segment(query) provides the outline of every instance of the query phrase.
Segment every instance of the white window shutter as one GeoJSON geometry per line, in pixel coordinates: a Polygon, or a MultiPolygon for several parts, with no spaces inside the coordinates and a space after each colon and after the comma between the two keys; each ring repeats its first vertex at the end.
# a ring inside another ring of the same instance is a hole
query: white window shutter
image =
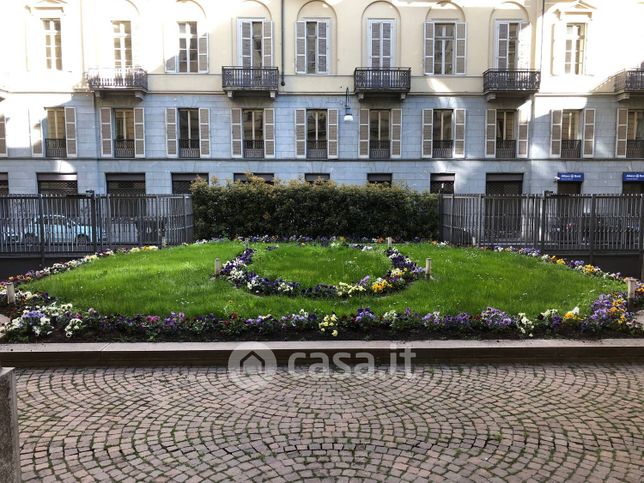
{"type": "Polygon", "coordinates": [[[391,109],[391,158],[401,158],[401,139],[402,117],[402,109],[391,109]]]}
{"type": "Polygon", "coordinates": [[[4,114],[0,113],[0,157],[8,157],[8,151],[6,139],[6,123],[4,114]]]}
{"type": "Polygon", "coordinates": [[[422,114],[422,158],[432,158],[433,152],[433,109],[423,109],[422,114]]]}
{"type": "Polygon", "coordinates": [[[210,135],[210,112],[208,108],[199,108],[199,129],[200,151],[200,157],[210,157],[211,150],[210,135]]]}
{"type": "Polygon", "coordinates": [[[317,25],[318,29],[317,38],[318,45],[317,46],[317,73],[328,73],[328,62],[329,40],[329,23],[325,21],[320,21],[317,25]]]}
{"type": "Polygon", "coordinates": [[[522,22],[519,27],[518,44],[518,69],[530,69],[530,58],[531,48],[530,50],[531,41],[530,24],[526,22],[522,22]]]}
{"type": "Polygon", "coordinates": [[[296,57],[295,61],[296,73],[303,74],[301,73],[306,73],[306,22],[302,21],[296,21],[296,57]]]}
{"type": "Polygon", "coordinates": [[[616,140],[616,147],[615,156],[618,158],[625,158],[627,153],[627,145],[628,123],[628,109],[618,108],[617,111],[616,140]]]}
{"type": "Polygon", "coordinates": [[[382,68],[391,68],[394,64],[393,57],[394,47],[393,49],[394,33],[394,22],[387,21],[382,23],[382,68]]]}
{"type": "Polygon", "coordinates": [[[264,108],[264,150],[265,158],[275,158],[275,108],[264,108]]]}
{"type": "Polygon", "coordinates": [[[495,158],[496,156],[496,109],[487,109],[486,112],[485,145],[485,158],[495,158]]]}
{"type": "Polygon", "coordinates": [[[434,34],[435,26],[433,22],[425,22],[423,26],[424,38],[424,73],[429,75],[434,74],[434,34]]]}
{"type": "Polygon", "coordinates": [[[242,110],[239,108],[231,108],[231,158],[240,158],[243,156],[242,143],[242,110]]]}
{"type": "Polygon", "coordinates": [[[199,73],[209,73],[209,36],[207,32],[201,34],[198,39],[198,69],[199,73]]]}
{"type": "Polygon", "coordinates": [[[263,61],[263,67],[265,68],[273,66],[273,23],[270,21],[263,21],[263,41],[262,45],[263,61]]]}
{"type": "Polygon", "coordinates": [[[497,39],[496,52],[496,69],[508,70],[508,53],[509,31],[509,22],[498,22],[496,32],[497,39]]]}
{"type": "Polygon", "coordinates": [[[465,109],[454,109],[454,152],[454,158],[465,158],[465,140],[466,118],[466,114],[465,109]]]}
{"type": "Polygon", "coordinates": [[[165,72],[168,73],[177,73],[178,34],[178,28],[176,22],[167,23],[166,31],[164,36],[165,72]]]}
{"type": "Polygon", "coordinates": [[[465,22],[458,22],[455,24],[456,36],[456,46],[455,73],[458,74],[465,75],[467,66],[466,59],[466,42],[467,30],[465,22]]]}
{"type": "Polygon", "coordinates": [[[76,107],[64,107],[65,125],[65,129],[66,147],[67,157],[71,158],[75,158],[78,156],[77,149],[77,130],[76,107]]]}
{"type": "Polygon", "coordinates": [[[383,67],[380,65],[381,49],[381,23],[374,21],[369,21],[368,37],[368,67],[375,68],[383,67]]]}
{"type": "Polygon", "coordinates": [[[328,159],[338,159],[338,131],[339,113],[338,109],[328,109],[327,116],[327,155],[328,159]]]}
{"type": "Polygon", "coordinates": [[[177,112],[176,108],[166,108],[165,112],[166,128],[166,153],[168,157],[174,158],[178,156],[178,152],[177,139],[178,135],[177,124],[177,112]]]}
{"type": "Polygon", "coordinates": [[[301,159],[306,158],[306,109],[295,109],[295,139],[296,157],[301,159]]]}
{"type": "Polygon", "coordinates": [[[369,109],[360,109],[359,114],[359,158],[369,158],[369,109]]]}
{"type": "Polygon", "coordinates": [[[44,153],[42,122],[42,109],[35,109],[29,111],[30,121],[30,131],[32,155],[34,157],[43,157],[44,153]]]}
{"type": "Polygon", "coordinates": [[[108,107],[100,107],[101,143],[101,157],[113,157],[112,125],[112,109],[108,107]]]}
{"type": "Polygon", "coordinates": [[[583,158],[594,158],[595,133],[595,123],[596,109],[583,109],[584,117],[583,140],[583,158]]]}
{"type": "Polygon", "coordinates": [[[518,114],[519,118],[518,127],[517,156],[519,158],[527,158],[529,149],[529,111],[526,109],[519,109],[518,114]]]}
{"type": "Polygon", "coordinates": [[[145,121],[144,108],[140,107],[141,108],[134,108],[134,134],[135,158],[145,158],[145,121]]]}
{"type": "Polygon", "coordinates": [[[252,26],[250,21],[244,20],[239,20],[239,65],[245,68],[248,68],[252,66],[252,41],[251,37],[252,31],[252,26]]]}
{"type": "Polygon", "coordinates": [[[562,124],[563,114],[562,110],[551,110],[551,139],[550,156],[554,158],[561,158],[562,124]]]}
{"type": "Polygon", "coordinates": [[[565,61],[566,39],[566,24],[562,20],[553,25],[552,30],[552,44],[551,63],[552,61],[551,71],[552,75],[561,75],[565,73],[565,61]]]}

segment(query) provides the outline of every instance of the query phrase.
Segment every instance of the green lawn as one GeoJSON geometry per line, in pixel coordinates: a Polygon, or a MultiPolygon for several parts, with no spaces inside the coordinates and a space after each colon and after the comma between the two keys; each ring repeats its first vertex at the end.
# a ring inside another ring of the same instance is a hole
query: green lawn
{"type": "MultiPolygon", "coordinates": [[[[227,261],[240,253],[244,247],[235,241],[210,244],[177,247],[165,250],[114,256],[100,259],[76,269],[28,284],[25,289],[43,291],[85,309],[92,307],[103,313],[120,313],[126,315],[143,313],[164,315],[172,311],[182,311],[189,315],[212,313],[225,316],[235,312],[242,316],[281,315],[302,309],[324,313],[348,313],[367,305],[378,313],[394,309],[403,311],[407,306],[422,313],[433,311],[453,314],[464,311],[476,314],[490,305],[513,314],[524,312],[533,317],[549,307],[565,311],[577,306],[585,313],[599,293],[626,289],[623,283],[586,276],[562,266],[544,264],[540,260],[516,254],[433,246],[429,244],[397,245],[401,252],[423,266],[426,256],[433,259],[434,281],[417,280],[404,290],[388,296],[364,296],[347,299],[316,299],[280,296],[258,296],[234,287],[226,280],[210,280],[215,256],[227,261]]],[[[347,248],[328,249],[312,246],[303,247],[292,244],[279,244],[279,250],[267,252],[264,243],[250,246],[259,249],[250,268],[259,273],[312,285],[319,283],[357,282],[363,275],[382,275],[390,266],[380,246],[376,252],[362,252],[347,248]]]]}

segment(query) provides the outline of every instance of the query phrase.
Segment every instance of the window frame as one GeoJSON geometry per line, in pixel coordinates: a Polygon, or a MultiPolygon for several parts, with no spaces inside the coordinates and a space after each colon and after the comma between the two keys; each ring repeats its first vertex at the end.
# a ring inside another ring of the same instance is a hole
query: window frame
{"type": "Polygon", "coordinates": [[[265,121],[264,116],[264,109],[242,109],[242,142],[247,141],[265,141],[264,124],[265,121]],[[252,138],[248,139],[246,136],[246,130],[245,126],[246,122],[245,116],[248,112],[252,114],[251,124],[252,138]],[[255,117],[259,114],[261,117],[261,138],[256,137],[256,121],[255,117]]]}
{"type": "Polygon", "coordinates": [[[507,109],[496,109],[496,122],[497,126],[496,133],[496,140],[513,141],[517,141],[517,123],[518,119],[517,110],[507,109]],[[510,138],[506,137],[507,133],[508,121],[508,115],[511,114],[513,119],[511,124],[512,134],[511,132],[512,137],[510,138]],[[503,124],[503,130],[501,138],[498,134],[500,126],[501,119],[503,124]]]}
{"type": "Polygon", "coordinates": [[[62,71],[62,22],[60,17],[43,17],[41,19],[43,30],[45,54],[45,69],[52,71],[62,71]],[[57,26],[57,28],[51,29],[52,25],[57,26]]]}
{"type": "Polygon", "coordinates": [[[47,120],[47,126],[46,139],[66,139],[65,117],[65,113],[64,108],[60,107],[53,107],[51,108],[46,108],[47,120]],[[54,135],[49,135],[53,132],[54,135]],[[53,119],[53,123],[50,121],[53,119]]]}
{"type": "Polygon", "coordinates": [[[454,127],[455,120],[454,109],[433,109],[433,114],[432,137],[433,141],[455,141],[455,125],[454,127]],[[450,136],[449,140],[443,136],[443,132],[447,125],[449,126],[450,136]],[[447,124],[444,119],[448,113],[451,121],[447,124]],[[440,137],[435,136],[437,132],[436,129],[438,126],[440,130],[440,137]],[[436,118],[439,114],[440,119],[436,118]]]}
{"type": "Polygon", "coordinates": [[[391,110],[389,109],[369,109],[369,141],[387,141],[391,142],[392,121],[391,110]],[[377,117],[377,122],[378,126],[377,128],[378,138],[374,139],[372,135],[372,126],[374,119],[371,118],[375,114],[377,117]],[[382,139],[383,125],[383,114],[387,114],[387,123],[386,138],[382,139]]]}
{"type": "Polygon", "coordinates": [[[114,65],[115,69],[125,69],[133,67],[133,55],[132,32],[132,22],[129,20],[111,20],[112,30],[114,65]],[[115,31],[115,26],[119,26],[119,32],[115,31]],[[126,44],[129,38],[129,49],[126,44]],[[127,26],[124,32],[123,26],[127,26]],[[118,47],[116,46],[116,42],[118,42],[118,47]]]}
{"type": "Polygon", "coordinates": [[[113,108],[114,124],[114,141],[135,141],[134,126],[134,108],[113,108]],[[125,136],[121,138],[118,136],[119,126],[120,124],[124,129],[125,136]],[[128,126],[128,113],[131,117],[131,126],[128,126]],[[131,132],[128,133],[128,129],[131,127],[131,132]],[[128,134],[131,134],[131,137],[128,137],[128,134]]]}
{"type": "Polygon", "coordinates": [[[177,56],[177,72],[181,74],[186,74],[199,73],[199,63],[198,59],[199,55],[198,44],[198,22],[196,21],[186,20],[177,22],[179,45],[177,56]],[[185,52],[186,57],[185,61],[186,71],[182,70],[182,52],[185,52]],[[186,48],[181,47],[182,40],[186,40],[186,48]],[[185,26],[183,34],[181,31],[182,26],[185,26]],[[194,58],[191,57],[191,52],[194,52],[194,58]],[[194,63],[194,70],[190,69],[194,63]],[[194,33],[192,28],[194,25],[194,33]]]}
{"type": "Polygon", "coordinates": [[[457,37],[456,32],[457,26],[457,22],[453,21],[442,21],[438,20],[434,22],[434,40],[433,63],[434,75],[456,75],[456,45],[457,37]],[[451,63],[451,72],[445,72],[445,42],[451,40],[452,44],[451,63]],[[448,26],[452,27],[452,33],[451,38],[439,36],[438,31],[439,27],[446,27],[448,26]],[[440,72],[437,72],[437,64],[436,60],[439,52],[438,48],[439,42],[441,45],[440,53],[441,59],[440,68],[440,72]]]}
{"type": "Polygon", "coordinates": [[[389,18],[369,18],[367,25],[367,64],[368,68],[384,70],[387,69],[395,68],[396,64],[395,60],[396,20],[389,18]],[[387,57],[383,55],[384,38],[381,34],[379,45],[380,52],[379,61],[379,66],[375,67],[372,62],[373,54],[373,35],[372,33],[373,25],[377,23],[382,25],[389,24],[390,26],[390,39],[389,65],[386,67],[383,66],[383,60],[387,57]]]}
{"type": "Polygon", "coordinates": [[[585,22],[565,22],[565,28],[564,51],[564,75],[585,75],[586,71],[586,54],[588,34],[588,24],[585,22]],[[581,33],[572,34],[568,31],[570,27],[581,27],[581,33]],[[570,62],[567,61],[568,53],[570,51],[570,62]],[[568,47],[570,41],[570,49],[568,47]]]}
{"type": "Polygon", "coordinates": [[[321,141],[328,142],[328,109],[306,109],[306,141],[321,141]],[[309,128],[309,122],[312,114],[315,119],[314,122],[315,131],[315,135],[314,139],[309,138],[309,134],[311,131],[309,128]],[[324,129],[324,135],[323,139],[320,139],[320,118],[322,114],[324,117],[323,121],[324,129]]]}
{"type": "Polygon", "coordinates": [[[200,140],[199,123],[199,108],[177,108],[178,134],[178,138],[198,141],[200,140]],[[182,132],[187,123],[187,126],[188,137],[183,137],[182,132]],[[187,122],[182,121],[182,114],[186,114],[187,122]],[[193,129],[196,133],[196,137],[192,137],[193,129]]]}
{"type": "Polygon", "coordinates": [[[583,114],[583,110],[571,109],[562,109],[562,119],[561,140],[572,141],[583,141],[582,132],[583,120],[582,118],[583,114]],[[573,127],[572,123],[568,124],[568,129],[566,129],[567,118],[569,122],[573,117],[570,115],[574,115],[575,120],[576,124],[576,137],[565,137],[570,135],[573,127]]]}

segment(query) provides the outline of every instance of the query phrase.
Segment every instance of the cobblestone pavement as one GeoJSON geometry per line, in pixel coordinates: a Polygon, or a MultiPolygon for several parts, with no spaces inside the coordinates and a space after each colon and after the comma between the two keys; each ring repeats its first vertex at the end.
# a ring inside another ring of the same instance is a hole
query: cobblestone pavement
{"type": "Polygon", "coordinates": [[[334,375],[299,377],[280,369],[267,386],[245,391],[232,383],[223,368],[158,368],[19,370],[18,381],[23,476],[25,480],[195,481],[210,480],[313,480],[524,481],[642,481],[644,474],[644,366],[632,365],[554,364],[544,365],[418,366],[412,380],[402,374],[383,376],[334,375]]]}

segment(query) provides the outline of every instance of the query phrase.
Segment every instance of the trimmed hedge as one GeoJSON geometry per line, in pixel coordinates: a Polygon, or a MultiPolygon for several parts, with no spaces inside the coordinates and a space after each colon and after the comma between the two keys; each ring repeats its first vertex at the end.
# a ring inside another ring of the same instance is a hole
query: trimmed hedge
{"type": "Polygon", "coordinates": [[[209,186],[201,179],[192,184],[192,196],[196,239],[260,235],[275,235],[281,237],[301,236],[316,237],[344,236],[352,238],[394,237],[398,239],[436,238],[438,222],[438,199],[436,195],[418,192],[398,186],[366,185],[362,186],[338,185],[331,182],[320,183],[293,182],[271,185],[257,179],[247,183],[230,183],[225,186],[209,186]]]}

